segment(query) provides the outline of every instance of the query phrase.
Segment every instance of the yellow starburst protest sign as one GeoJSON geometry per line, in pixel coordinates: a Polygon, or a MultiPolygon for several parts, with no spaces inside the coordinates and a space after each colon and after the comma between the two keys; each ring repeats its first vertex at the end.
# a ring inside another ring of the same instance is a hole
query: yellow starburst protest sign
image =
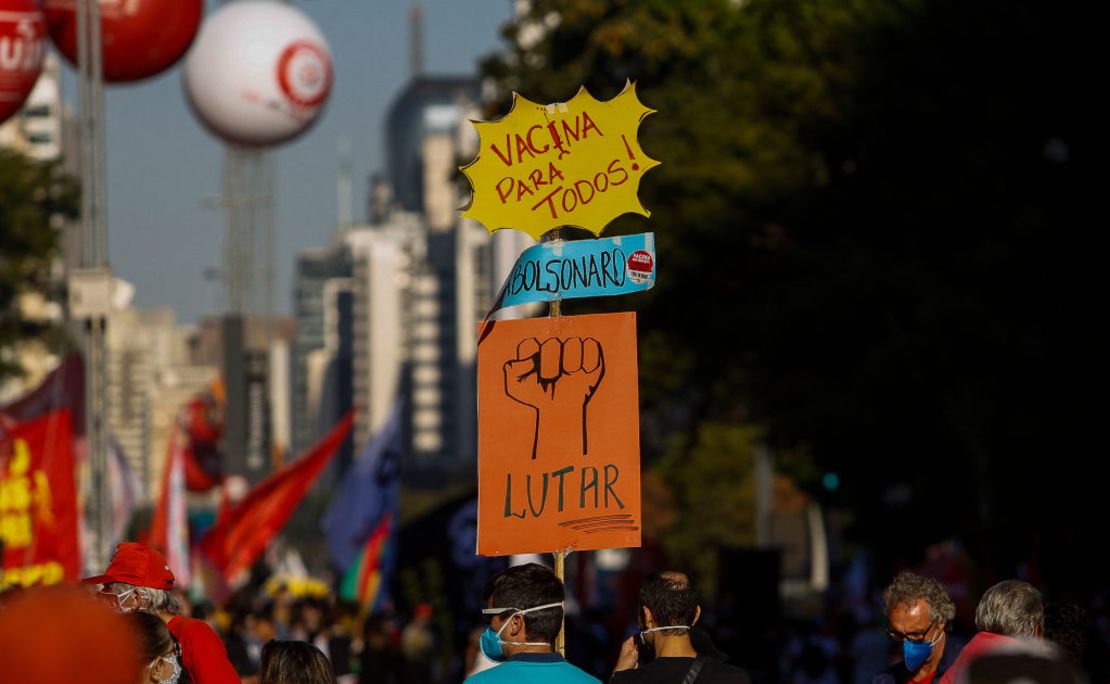
{"type": "Polygon", "coordinates": [[[637,141],[639,122],[655,111],[640,103],[632,82],[617,96],[605,103],[594,98],[584,87],[567,103],[540,105],[514,93],[513,106],[506,116],[495,122],[473,122],[480,136],[480,150],[475,160],[461,169],[472,185],[474,197],[462,216],[479,221],[491,232],[503,228],[520,229],[538,240],[547,231],[566,225],[579,226],[598,236],[613,219],[625,213],[650,214],[638,200],[638,187],[643,174],[660,163],[644,154],[637,141]]]}

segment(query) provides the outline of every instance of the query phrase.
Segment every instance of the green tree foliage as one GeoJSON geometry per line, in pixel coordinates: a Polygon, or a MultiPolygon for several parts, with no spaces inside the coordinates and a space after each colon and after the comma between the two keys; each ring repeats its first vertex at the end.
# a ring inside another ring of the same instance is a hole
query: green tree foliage
{"type": "Polygon", "coordinates": [[[61,173],[57,165],[38,163],[12,151],[0,149],[0,379],[21,371],[8,357],[8,350],[17,342],[42,337],[50,332],[43,324],[22,319],[15,306],[16,298],[26,292],[44,292],[47,287],[51,261],[57,250],[59,222],[65,217],[74,217],[77,212],[79,190],[75,180],[61,173]]]}
{"type": "Polygon", "coordinates": [[[717,563],[717,552],[720,547],[751,545],[755,540],[755,524],[754,449],[761,437],[757,429],[723,423],[707,422],[700,424],[693,439],[679,437],[653,469],[668,483],[674,498],[676,517],[664,541],[666,549],[675,562],[694,571],[699,578],[705,578],[703,590],[713,594],[717,563]]]}
{"type": "Polygon", "coordinates": [[[612,97],[631,77],[645,103],[659,111],[641,126],[641,145],[663,165],[645,176],[640,195],[652,217],[623,216],[610,231],[656,231],[660,270],[656,288],[643,298],[600,305],[641,308],[641,365],[646,446],[664,454],[674,434],[691,446],[701,423],[763,424],[772,445],[799,448],[842,477],[838,497],[857,509],[858,533],[872,539],[906,540],[906,550],[887,543],[885,551],[908,554],[944,534],[963,533],[986,554],[1026,558],[1030,535],[1053,527],[1029,501],[1059,495],[1064,524],[1081,527],[1093,510],[1076,494],[1094,486],[1075,477],[1082,455],[1104,443],[1095,374],[1106,340],[1097,330],[1096,274],[1089,151],[1093,128],[1082,80],[1095,43],[1084,39],[1079,3],[936,0],[640,0],[534,0],[529,14],[505,28],[508,50],[486,61],[485,74],[536,101],[566,101],[582,83],[598,98],[612,97]],[[1048,456],[1056,467],[1029,472],[1048,456]],[[894,484],[909,496],[884,496],[894,484]]]}

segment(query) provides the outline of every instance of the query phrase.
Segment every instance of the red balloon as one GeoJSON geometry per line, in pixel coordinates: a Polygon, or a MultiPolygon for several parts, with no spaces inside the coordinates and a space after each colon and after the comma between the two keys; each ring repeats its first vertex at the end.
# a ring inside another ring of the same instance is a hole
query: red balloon
{"type": "MultiPolygon", "coordinates": [[[[124,82],[140,80],[157,74],[167,69],[179,60],[190,46],[197,32],[203,11],[203,0],[100,0],[104,80],[108,82],[124,82]]],[[[77,34],[76,0],[45,0],[43,4],[51,37],[58,49],[71,64],[76,64],[77,34]]]]}
{"type": "Polygon", "coordinates": [[[0,123],[18,111],[32,90],[41,70],[46,44],[46,26],[43,14],[34,0],[0,0],[0,123]]]}

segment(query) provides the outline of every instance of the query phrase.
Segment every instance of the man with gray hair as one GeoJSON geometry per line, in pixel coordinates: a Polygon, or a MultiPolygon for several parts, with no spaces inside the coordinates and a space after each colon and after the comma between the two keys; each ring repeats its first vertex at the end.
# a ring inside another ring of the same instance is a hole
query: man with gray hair
{"type": "Polygon", "coordinates": [[[926,684],[943,675],[957,658],[960,648],[956,640],[948,638],[951,623],[955,615],[955,605],[944,588],[937,580],[902,570],[883,592],[884,606],[888,624],[887,635],[902,646],[903,660],[875,675],[871,684],[926,684]]]}
{"type": "Polygon", "coordinates": [[[994,585],[985,592],[975,611],[975,621],[978,632],[967,645],[942,679],[941,684],[963,681],[963,676],[970,663],[979,657],[1003,647],[1019,645],[1019,640],[1041,639],[1043,635],[1044,621],[1044,604],[1040,592],[1029,583],[1017,580],[1006,580],[994,585]]]}
{"type": "Polygon", "coordinates": [[[220,637],[203,621],[182,616],[185,607],[173,592],[176,578],[160,552],[146,545],[132,542],[120,543],[104,574],[84,579],[83,584],[101,584],[100,596],[115,610],[122,612],[141,610],[159,615],[181,647],[181,658],[184,669],[194,684],[239,684],[240,680],[227,657],[226,649],[220,637]]]}

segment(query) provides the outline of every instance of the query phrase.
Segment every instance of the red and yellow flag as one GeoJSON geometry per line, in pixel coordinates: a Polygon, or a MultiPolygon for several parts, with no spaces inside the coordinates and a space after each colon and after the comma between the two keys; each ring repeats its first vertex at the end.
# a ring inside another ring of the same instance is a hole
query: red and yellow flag
{"type": "Polygon", "coordinates": [[[16,585],[28,586],[78,580],[80,570],[80,556],[72,426],[68,408],[47,413],[36,419],[9,425],[0,433],[0,560],[0,588],[16,585]]]}

